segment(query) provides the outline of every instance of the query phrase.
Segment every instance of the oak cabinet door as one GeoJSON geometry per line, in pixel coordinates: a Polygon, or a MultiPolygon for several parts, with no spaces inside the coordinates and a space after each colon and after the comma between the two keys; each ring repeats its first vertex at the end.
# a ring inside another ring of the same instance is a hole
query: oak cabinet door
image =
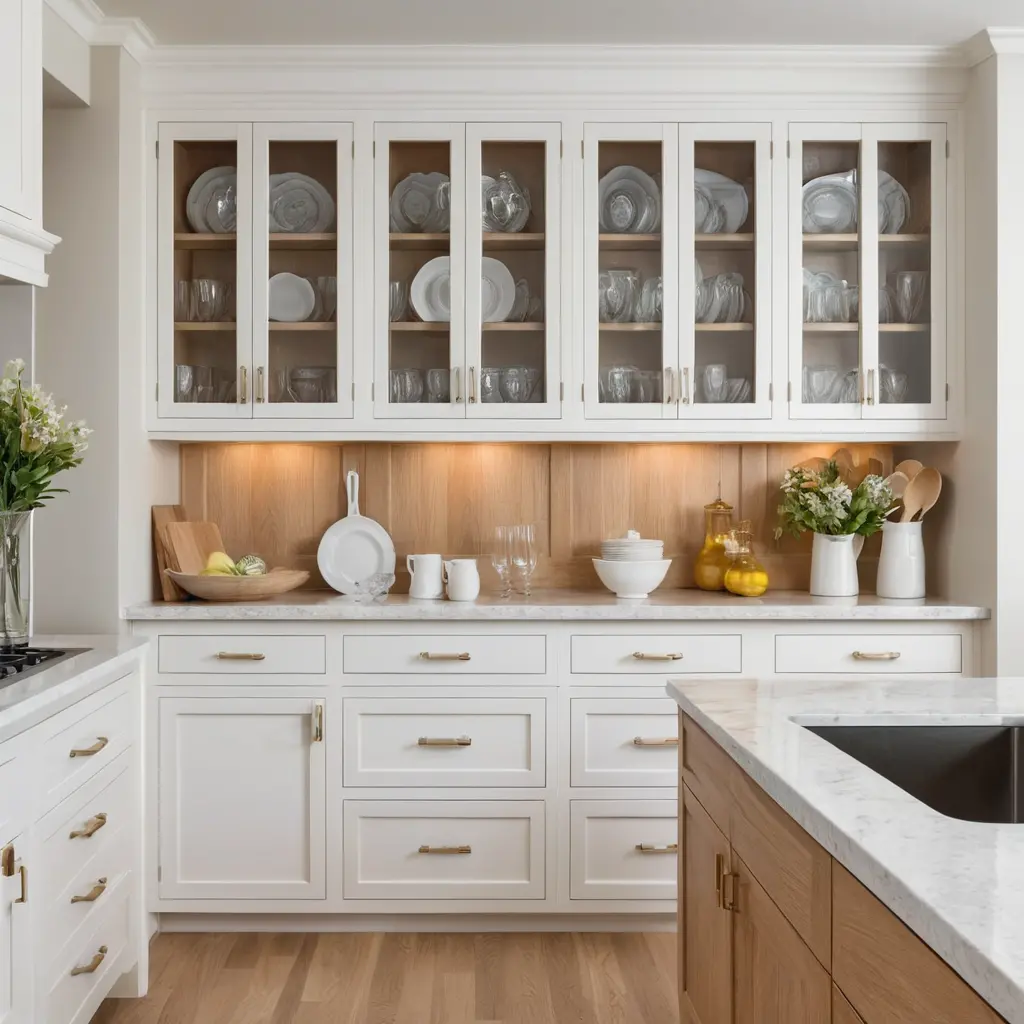
{"type": "Polygon", "coordinates": [[[864,1024],[863,1020],[853,1008],[837,986],[832,985],[832,1024],[864,1024]]]}
{"type": "Polygon", "coordinates": [[[728,870],[730,854],[728,841],[687,787],[682,786],[679,812],[680,826],[679,948],[680,1015],[685,1024],[731,1024],[733,995],[732,950],[733,915],[722,907],[721,889],[723,873],[728,870]]]}

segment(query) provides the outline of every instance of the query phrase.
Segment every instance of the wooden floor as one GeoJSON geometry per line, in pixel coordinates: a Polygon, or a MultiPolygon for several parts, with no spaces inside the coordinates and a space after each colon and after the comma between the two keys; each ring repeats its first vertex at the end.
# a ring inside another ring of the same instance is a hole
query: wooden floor
{"type": "Polygon", "coordinates": [[[500,1022],[504,1024],[677,1024],[674,934],[548,934],[167,934],[156,937],[151,950],[150,995],[144,1000],[107,1000],[93,1019],[93,1024],[473,1024],[500,1022]]]}

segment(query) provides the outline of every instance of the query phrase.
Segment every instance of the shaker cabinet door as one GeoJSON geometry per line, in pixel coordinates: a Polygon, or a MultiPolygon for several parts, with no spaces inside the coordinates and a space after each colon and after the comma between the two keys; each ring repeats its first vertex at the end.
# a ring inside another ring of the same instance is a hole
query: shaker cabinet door
{"type": "Polygon", "coordinates": [[[41,88],[42,32],[41,28],[42,4],[39,0],[0,0],[0,139],[0,208],[29,219],[38,219],[41,181],[41,143],[42,101],[41,88]]]}
{"type": "Polygon", "coordinates": [[[35,1019],[32,1012],[33,990],[32,944],[28,929],[30,919],[28,903],[22,901],[24,880],[23,872],[28,870],[24,860],[25,836],[11,838],[0,834],[0,951],[0,1024],[32,1024],[35,1019]]]}
{"type": "Polygon", "coordinates": [[[159,702],[159,774],[160,898],[170,899],[324,899],[326,894],[325,828],[326,818],[325,702],[322,697],[160,697],[159,702]]]}

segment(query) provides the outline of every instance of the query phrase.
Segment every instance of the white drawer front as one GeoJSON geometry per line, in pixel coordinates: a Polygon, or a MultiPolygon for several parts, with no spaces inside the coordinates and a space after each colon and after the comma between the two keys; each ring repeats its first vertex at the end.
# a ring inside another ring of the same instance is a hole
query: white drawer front
{"type": "MultiPolygon", "coordinates": [[[[132,744],[141,727],[133,696],[122,683],[117,683],[68,708],[47,724],[51,734],[43,746],[41,760],[44,794],[40,811],[47,811],[77,789],[115,759],[132,744]]],[[[136,674],[130,677],[130,685],[137,687],[142,683],[136,674]]]]}
{"type": "Polygon", "coordinates": [[[544,801],[344,801],[344,893],[346,898],[403,899],[544,899],[544,869],[545,842],[544,801]]]}
{"type": "Polygon", "coordinates": [[[828,635],[778,634],[775,639],[776,672],[782,674],[828,673],[894,675],[912,673],[948,673],[957,674],[962,672],[962,637],[958,634],[851,634],[828,635]]]}
{"type": "Polygon", "coordinates": [[[158,638],[158,669],[161,674],[216,674],[245,676],[279,674],[291,675],[324,674],[326,670],[326,644],[324,636],[226,634],[217,636],[199,635],[163,635],[158,638]]]}
{"type": "Polygon", "coordinates": [[[459,787],[537,787],[545,785],[545,698],[442,698],[420,699],[392,698],[344,698],[344,781],[346,786],[459,787]]]}
{"type": "Polygon", "coordinates": [[[675,899],[678,855],[677,804],[674,800],[575,800],[571,802],[570,827],[570,899],[675,899]],[[641,846],[651,847],[647,853],[641,846]]]}
{"type": "Polygon", "coordinates": [[[490,635],[421,634],[417,635],[345,635],[343,643],[344,674],[376,675],[380,674],[489,675],[498,674],[537,675],[546,673],[546,636],[540,635],[494,634],[490,635]]]}
{"type": "Polygon", "coordinates": [[[570,749],[571,785],[575,787],[593,786],[626,787],[675,786],[678,781],[678,717],[676,705],[670,698],[572,698],[571,703],[571,744],[570,749]]]}
{"type": "Polygon", "coordinates": [[[716,635],[576,635],[571,638],[571,673],[576,674],[613,674],[675,676],[694,674],[736,673],[742,672],[742,638],[740,634],[716,635]]]}
{"type": "Polygon", "coordinates": [[[26,771],[31,771],[31,766],[34,762],[22,755],[23,747],[20,737],[0,745],[0,846],[4,845],[24,828],[31,813],[30,800],[32,795],[30,786],[26,785],[26,771]]]}

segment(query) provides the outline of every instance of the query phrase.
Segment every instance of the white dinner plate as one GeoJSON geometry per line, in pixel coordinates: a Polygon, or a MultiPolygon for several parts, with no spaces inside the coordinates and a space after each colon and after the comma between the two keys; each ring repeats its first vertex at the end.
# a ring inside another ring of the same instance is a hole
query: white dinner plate
{"type": "Polygon", "coordinates": [[[225,227],[224,222],[219,219],[209,223],[206,218],[216,192],[222,192],[229,187],[237,188],[237,179],[236,168],[231,166],[219,166],[208,170],[199,175],[190,187],[186,200],[186,217],[193,230],[198,233],[226,233],[234,230],[235,225],[233,212],[230,221],[231,227],[225,227]]]}
{"type": "Polygon", "coordinates": [[[291,273],[284,272],[272,276],[269,280],[268,289],[268,315],[271,320],[283,322],[298,322],[307,320],[316,307],[316,294],[312,285],[307,279],[291,273]]]}
{"type": "Polygon", "coordinates": [[[899,232],[910,216],[910,201],[908,193],[901,183],[888,173],[880,170],[878,173],[879,209],[879,233],[894,234],[899,232]]]}
{"type": "Polygon", "coordinates": [[[504,263],[492,257],[482,257],[481,305],[481,318],[484,323],[504,322],[508,317],[515,303],[516,287],[514,278],[504,263]]]}
{"type": "Polygon", "coordinates": [[[398,182],[392,193],[390,201],[391,231],[402,233],[429,232],[448,232],[450,224],[450,178],[442,172],[421,173],[416,171],[398,182]]]}
{"type": "Polygon", "coordinates": [[[659,230],[661,219],[661,206],[660,189],[655,179],[639,168],[629,165],[620,165],[612,169],[600,179],[598,198],[599,222],[602,231],[613,233],[649,233],[659,230]]]}
{"type": "Polygon", "coordinates": [[[387,531],[376,521],[360,514],[358,502],[358,475],[353,469],[347,476],[348,515],[328,528],[320,542],[317,554],[318,567],[326,583],[334,589],[344,594],[351,595],[359,593],[359,584],[377,574],[394,574],[396,559],[394,545],[387,531]]]}
{"type": "Polygon", "coordinates": [[[413,309],[423,322],[450,322],[450,256],[440,256],[428,261],[417,272],[410,285],[410,302],[413,309]]]}
{"type": "Polygon", "coordinates": [[[323,185],[311,177],[299,172],[286,172],[269,176],[269,231],[280,233],[322,233],[330,230],[335,221],[335,204],[328,191],[323,185]]]}
{"type": "Polygon", "coordinates": [[[825,233],[847,233],[855,231],[857,226],[857,188],[855,171],[842,174],[824,175],[807,182],[802,188],[802,211],[803,231],[808,234],[825,233]]]}
{"type": "Polygon", "coordinates": [[[705,189],[712,199],[720,205],[724,214],[724,222],[721,227],[710,226],[707,230],[728,233],[737,233],[746,221],[749,211],[749,198],[743,185],[718,172],[695,167],[694,174],[695,185],[705,189]]]}

